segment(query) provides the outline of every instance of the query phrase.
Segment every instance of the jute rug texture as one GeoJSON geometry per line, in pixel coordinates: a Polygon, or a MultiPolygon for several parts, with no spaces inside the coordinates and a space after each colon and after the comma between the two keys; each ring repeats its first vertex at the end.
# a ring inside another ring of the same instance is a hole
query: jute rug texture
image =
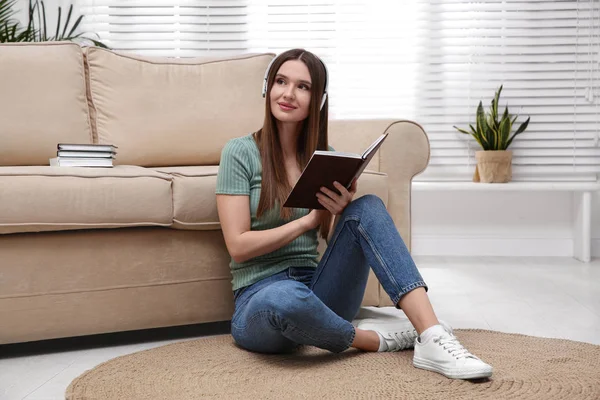
{"type": "Polygon", "coordinates": [[[277,355],[266,355],[249,352],[236,346],[230,335],[210,337],[172,344],[116,358],[100,365],[76,378],[67,389],[66,396],[67,400],[158,399],[293,399],[540,399],[600,400],[600,346],[567,340],[542,338],[482,330],[455,330],[456,334],[465,347],[495,367],[492,378],[474,381],[452,380],[437,374],[412,367],[413,350],[394,353],[368,353],[350,349],[340,354],[334,354],[312,347],[303,347],[293,354],[277,355]]]}

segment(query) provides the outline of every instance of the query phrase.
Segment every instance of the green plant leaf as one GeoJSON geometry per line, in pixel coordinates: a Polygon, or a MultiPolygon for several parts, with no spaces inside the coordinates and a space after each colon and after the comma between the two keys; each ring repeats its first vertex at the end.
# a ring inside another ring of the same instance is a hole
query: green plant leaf
{"type": "Polygon", "coordinates": [[[455,126],[452,127],[454,128],[460,132],[464,134],[471,135],[471,132],[469,132],[463,129],[459,128],[455,126]]]}
{"type": "Polygon", "coordinates": [[[508,142],[507,147],[508,148],[512,142],[515,137],[525,131],[530,121],[530,117],[528,117],[528,119],[522,124],[521,125],[513,135],[508,142]]]}
{"type": "MultiPolygon", "coordinates": [[[[80,15],[74,24],[71,30],[70,31],[68,36],[71,37],[78,27],[81,22],[83,18],[83,15],[80,15]]],[[[77,35],[77,37],[81,36],[81,34],[79,35],[77,35]]]]}
{"type": "Polygon", "coordinates": [[[5,24],[0,24],[0,43],[4,43],[15,42],[16,30],[17,26],[14,24],[9,24],[9,20],[3,23],[5,24]]]}
{"type": "Polygon", "coordinates": [[[103,43],[99,41],[93,39],[87,38],[86,39],[91,41],[93,42],[95,46],[100,47],[105,49],[109,49],[109,47],[103,43]]]}
{"type": "Polygon", "coordinates": [[[481,139],[481,143],[484,150],[488,149],[492,141],[493,134],[490,134],[490,130],[488,127],[486,120],[485,112],[483,108],[481,100],[477,109],[477,117],[476,122],[477,130],[478,134],[481,139]]]}
{"type": "Polygon", "coordinates": [[[17,21],[14,21],[14,16],[16,15],[16,11],[14,7],[16,3],[16,0],[0,0],[0,25],[4,26],[8,23],[14,24],[17,21]]]}
{"type": "Polygon", "coordinates": [[[56,30],[54,38],[57,39],[58,39],[60,30],[61,23],[61,19],[62,9],[59,5],[58,9],[58,13],[57,20],[56,30]]]}
{"type": "Polygon", "coordinates": [[[485,114],[483,111],[483,106],[480,100],[478,108],[477,109],[477,113],[475,123],[476,130],[477,134],[477,139],[478,137],[482,148],[486,149],[485,148],[488,144],[488,142],[485,131],[484,126],[487,126],[485,122],[485,114]]]}
{"type": "Polygon", "coordinates": [[[484,147],[482,140],[475,127],[474,128],[472,124],[469,124],[469,126],[472,132],[471,134],[473,137],[482,148],[484,147]]]}
{"type": "Polygon", "coordinates": [[[31,22],[35,30],[36,34],[34,41],[39,42],[44,41],[43,36],[43,32],[44,26],[43,21],[41,15],[40,8],[39,4],[37,0],[34,1],[30,0],[30,14],[31,22]],[[35,14],[37,14],[37,24],[35,18],[35,14]]]}
{"type": "Polygon", "coordinates": [[[477,109],[476,120],[476,124],[477,130],[479,134],[484,134],[487,126],[485,115],[482,104],[481,100],[480,102],[477,109]]]}
{"type": "Polygon", "coordinates": [[[508,137],[510,133],[510,119],[508,118],[503,118],[500,123],[500,140],[496,149],[499,150],[506,150],[506,146],[508,137]]]}
{"type": "Polygon", "coordinates": [[[507,105],[501,119],[499,133],[500,139],[497,148],[500,150],[506,150],[506,146],[510,132],[512,124],[508,109],[507,105]]]}
{"type": "Polygon", "coordinates": [[[496,92],[492,101],[489,113],[484,112],[482,101],[479,102],[476,113],[476,121],[475,126],[468,124],[472,132],[453,126],[453,127],[462,133],[471,135],[484,150],[506,150],[510,145],[515,136],[521,133],[527,128],[530,118],[522,124],[511,138],[510,133],[518,117],[514,116],[509,113],[508,105],[506,105],[502,117],[498,119],[498,106],[503,86],[502,84],[496,92]]]}
{"type": "Polygon", "coordinates": [[[527,127],[529,123],[530,119],[530,117],[528,117],[528,119],[522,124],[521,125],[515,133],[515,135],[519,134],[526,130],[527,127]]]}
{"type": "Polygon", "coordinates": [[[61,37],[65,37],[68,25],[70,21],[70,19],[72,14],[73,6],[72,4],[69,8],[69,11],[67,15],[65,24],[61,37]]]}
{"type": "Polygon", "coordinates": [[[0,0],[0,43],[17,42],[23,42],[30,41],[31,32],[26,28],[22,28],[20,22],[14,18],[16,14],[15,5],[17,4],[15,0],[0,0]]]}
{"type": "MultiPolygon", "coordinates": [[[[71,18],[73,14],[73,4],[69,5],[69,10],[65,18],[63,18],[62,8],[58,6],[58,16],[53,37],[48,36],[48,23],[46,15],[46,8],[43,0],[28,0],[28,21],[26,29],[20,29],[12,23],[8,25],[1,19],[14,14],[12,7],[16,2],[16,0],[0,0],[0,42],[11,41],[39,42],[46,41],[80,41],[84,39],[92,43],[96,46],[108,49],[108,46],[95,39],[82,36],[82,33],[74,34],[80,25],[84,15],[79,16],[71,27],[71,18]]],[[[99,38],[97,34],[94,35],[99,38]]]]}
{"type": "Polygon", "coordinates": [[[492,105],[490,111],[492,118],[494,122],[494,126],[497,130],[499,129],[498,112],[498,106],[499,102],[500,94],[502,90],[502,86],[500,86],[500,87],[496,92],[493,99],[492,100],[492,105]]]}
{"type": "Polygon", "coordinates": [[[47,33],[47,21],[45,9],[45,5],[43,1],[40,2],[43,16],[43,41],[48,41],[49,39],[47,33]]]}

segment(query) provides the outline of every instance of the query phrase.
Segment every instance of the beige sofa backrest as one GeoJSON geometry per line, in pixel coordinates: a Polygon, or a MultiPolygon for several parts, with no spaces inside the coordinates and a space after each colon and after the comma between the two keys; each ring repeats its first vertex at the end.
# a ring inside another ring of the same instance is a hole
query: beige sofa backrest
{"type": "Polygon", "coordinates": [[[198,58],[188,59],[140,57],[98,48],[83,48],[72,42],[49,42],[45,43],[0,44],[0,166],[49,165],[49,158],[55,157],[57,143],[100,143],[117,145],[118,153],[115,163],[144,166],[217,165],[222,147],[229,139],[247,134],[261,127],[264,119],[264,100],[261,95],[263,75],[274,54],[248,54],[225,58],[198,58]]]}
{"type": "Polygon", "coordinates": [[[112,144],[118,147],[116,163],[145,166],[214,165],[218,164],[222,147],[228,140],[259,129],[262,125],[264,117],[264,100],[261,94],[261,87],[265,71],[274,54],[245,55],[224,59],[190,59],[182,60],[163,58],[134,57],[98,48],[89,48],[86,55],[86,64],[89,75],[90,108],[96,122],[94,135],[98,143],[112,144]]]}
{"type": "Polygon", "coordinates": [[[79,45],[72,43],[55,43],[38,44],[25,43],[11,44],[0,44],[0,166],[41,165],[48,165],[50,157],[55,157],[57,143],[92,143],[92,131],[86,96],[85,76],[82,51],[79,45]]]}

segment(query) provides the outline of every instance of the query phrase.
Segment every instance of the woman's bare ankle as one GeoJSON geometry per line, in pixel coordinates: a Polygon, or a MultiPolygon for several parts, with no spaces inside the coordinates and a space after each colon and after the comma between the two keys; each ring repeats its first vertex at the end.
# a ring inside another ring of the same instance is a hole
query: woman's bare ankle
{"type": "Polygon", "coordinates": [[[380,340],[379,336],[375,331],[367,330],[362,330],[355,327],[355,335],[353,343],[350,345],[353,347],[364,351],[368,351],[375,352],[379,350],[380,344],[380,340]]]}

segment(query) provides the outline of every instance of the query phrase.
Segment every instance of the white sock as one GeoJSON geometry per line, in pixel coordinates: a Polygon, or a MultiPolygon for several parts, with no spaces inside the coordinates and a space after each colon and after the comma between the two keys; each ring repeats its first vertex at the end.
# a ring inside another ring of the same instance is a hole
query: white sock
{"type": "Polygon", "coordinates": [[[428,342],[430,340],[435,336],[444,335],[442,334],[447,334],[447,332],[444,328],[443,326],[438,324],[438,325],[431,326],[431,327],[422,332],[418,339],[420,343],[428,342]]]}

